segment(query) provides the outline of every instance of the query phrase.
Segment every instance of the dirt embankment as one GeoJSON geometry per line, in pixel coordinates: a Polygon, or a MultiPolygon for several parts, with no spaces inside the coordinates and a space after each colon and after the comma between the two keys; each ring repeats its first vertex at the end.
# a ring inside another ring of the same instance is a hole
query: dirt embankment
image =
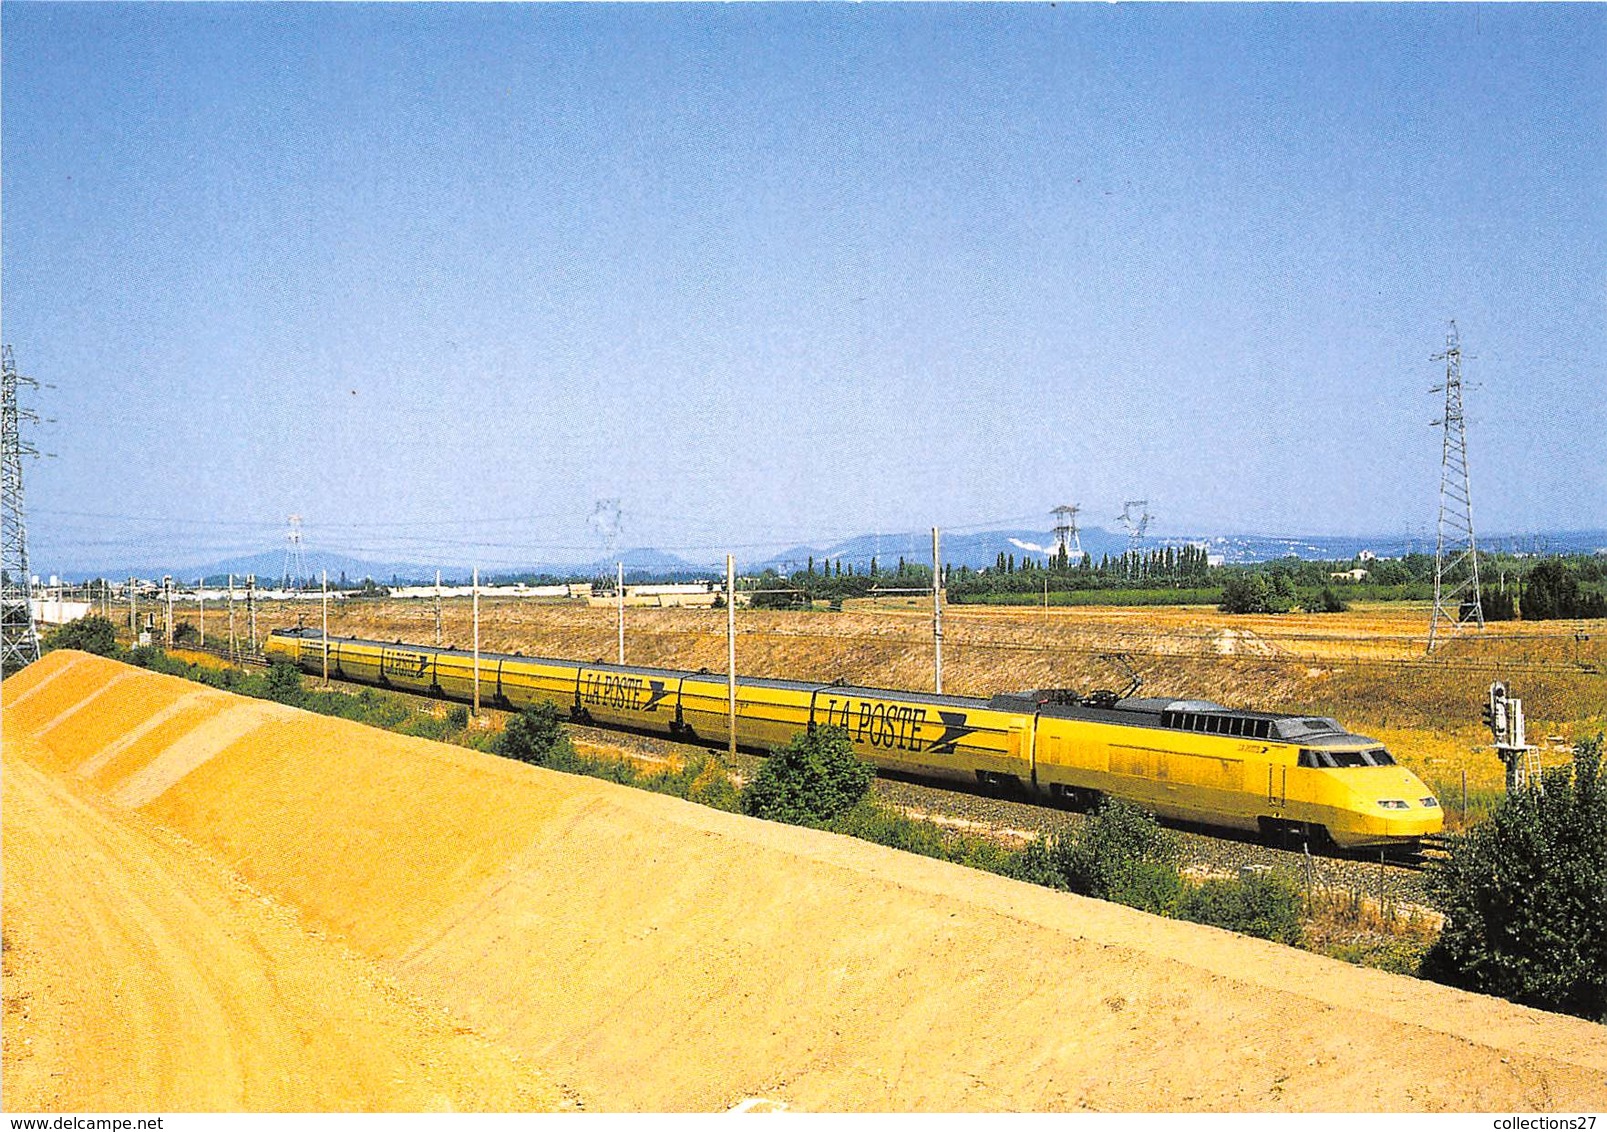
{"type": "MultiPolygon", "coordinates": [[[[245,1078],[275,1064],[274,1046],[218,1036],[260,1031],[275,1004],[264,990],[198,1010],[192,979],[164,976],[136,995],[72,957],[73,941],[49,930],[48,875],[94,878],[110,869],[77,827],[137,827],[158,841],[178,832],[206,891],[186,897],[192,927],[154,932],[133,905],[86,897],[75,937],[139,936],[137,968],[249,973],[258,945],[240,946],[228,893],[259,892],[300,916],[308,1011],[346,1018],[344,966],[372,964],[403,1005],[416,1002],[447,1031],[405,1031],[409,1041],[472,1039],[472,1057],[445,1080],[502,1082],[474,1095],[516,1108],[554,1098],[509,1067],[529,1064],[595,1109],[720,1109],[757,1096],[802,1109],[1427,1110],[1591,1109],[1607,1106],[1607,1029],[970,871],[813,831],[784,827],[216,693],[93,658],[56,653],[5,685],[7,775],[5,874],[8,937],[14,901],[38,911],[17,922],[6,987],[28,987],[31,1024],[66,1032],[97,1011],[125,1049],[151,1051],[177,1034],[198,1035],[170,1064],[175,1087],[216,1063],[245,1078]],[[79,799],[62,817],[12,797],[18,781],[43,798],[79,799]]],[[[33,1079],[14,1076],[8,1025],[6,1097],[46,1104],[45,1072],[73,1084],[61,1103],[94,1108],[95,1049],[35,1043],[33,1079]]],[[[363,1095],[372,1107],[419,1107],[450,1089],[385,1092],[378,1076],[305,1093],[312,1108],[363,1095]]],[[[209,1103],[275,1108],[277,1094],[245,1090],[209,1103]]],[[[115,875],[98,887],[144,893],[172,884],[115,875]]]]}
{"type": "Polygon", "coordinates": [[[7,719],[4,814],[4,1107],[11,1111],[230,1110],[307,1111],[558,1109],[565,1099],[552,1082],[433,1005],[426,1005],[367,959],[303,926],[293,911],[246,886],[212,856],[97,793],[41,771],[26,740],[15,740],[7,719]]]}

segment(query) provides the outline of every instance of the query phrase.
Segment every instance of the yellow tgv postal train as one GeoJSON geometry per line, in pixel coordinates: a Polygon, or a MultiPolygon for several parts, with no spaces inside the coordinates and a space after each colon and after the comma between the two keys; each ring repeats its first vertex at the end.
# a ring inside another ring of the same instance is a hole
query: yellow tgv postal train
{"type": "MultiPolygon", "coordinates": [[[[858,753],[885,771],[1040,793],[1087,804],[1101,795],[1122,798],[1174,820],[1280,835],[1295,835],[1344,847],[1408,845],[1443,828],[1443,812],[1431,791],[1375,740],[1349,732],[1333,719],[1232,709],[1212,702],[1048,691],[996,695],[988,699],[770,679],[738,678],[736,722],[738,744],[761,751],[784,745],[801,732],[821,724],[844,728],[858,753]]],[[[724,675],[512,655],[481,654],[479,672],[481,702],[514,711],[546,700],[578,721],[721,745],[729,741],[728,688],[724,675]]],[[[473,699],[474,657],[463,650],[333,637],[327,641],[329,674],[343,680],[460,701],[473,699]]],[[[270,632],[263,652],[311,675],[324,671],[324,637],[314,629],[270,632]]]]}

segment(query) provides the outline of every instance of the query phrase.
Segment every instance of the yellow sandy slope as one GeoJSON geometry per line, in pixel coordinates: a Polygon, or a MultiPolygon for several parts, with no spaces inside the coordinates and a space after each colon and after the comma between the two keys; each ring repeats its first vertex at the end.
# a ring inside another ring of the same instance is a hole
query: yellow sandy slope
{"type": "Polygon", "coordinates": [[[409,995],[369,961],[300,927],[293,914],[242,884],[215,860],[138,816],[32,766],[7,727],[4,788],[4,1107],[9,1111],[225,1110],[445,1110],[561,1107],[559,1090],[502,1050],[409,995]]]}
{"type": "MultiPolygon", "coordinates": [[[[6,683],[6,905],[44,902],[47,870],[94,873],[90,850],[32,833],[33,872],[14,853],[13,825],[38,824],[43,812],[14,805],[14,783],[77,804],[76,816],[168,829],[324,934],[330,972],[370,959],[412,997],[491,1042],[570,1088],[592,1109],[715,1109],[758,1095],[804,1109],[1596,1109],[1607,1106],[1607,1029],[978,873],[821,833],[761,823],[663,798],[212,692],[94,658],[57,653],[6,683]]],[[[35,997],[32,1017],[98,1009],[147,1042],[203,1013],[89,979],[78,1004],[35,997]]],[[[226,918],[222,882],[212,904],[195,902],[196,928],[150,945],[147,963],[217,968],[230,945],[201,925],[226,918]]],[[[16,980],[71,982],[71,947],[35,920],[18,922],[16,980]]],[[[329,1104],[426,1105],[395,1093],[354,1101],[366,1086],[332,1083],[329,1104]]],[[[102,933],[122,932],[137,910],[94,905],[102,933]]],[[[49,1063],[84,1081],[90,1067],[65,1047],[49,1063]]],[[[277,1098],[237,1092],[226,1104],[272,1108],[277,1098]]],[[[199,1074],[211,1053],[190,1050],[182,1064],[199,1074]]],[[[222,1063],[253,1066],[244,1043],[222,1063]]],[[[220,1013],[247,1025],[252,1002],[220,1013]]],[[[6,1101],[14,1100],[8,1027],[6,1101]]]]}

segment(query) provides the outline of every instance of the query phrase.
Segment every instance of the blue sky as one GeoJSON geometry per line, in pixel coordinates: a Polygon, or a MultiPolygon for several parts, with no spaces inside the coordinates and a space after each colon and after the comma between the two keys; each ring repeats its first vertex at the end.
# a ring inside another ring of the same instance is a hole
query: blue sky
{"type": "Polygon", "coordinates": [[[1125,499],[1149,497],[1159,532],[1432,532],[1438,472],[1434,355],[1453,316],[1465,340],[1475,518],[1489,532],[1607,526],[1607,409],[1600,344],[1607,337],[1607,10],[1600,5],[976,6],[34,5],[3,4],[4,332],[24,371],[50,383],[39,445],[59,455],[27,469],[35,566],[127,561],[135,548],[186,544],[197,558],[279,545],[286,514],[304,515],[309,546],[381,557],[524,560],[599,549],[586,521],[598,498],[620,499],[624,544],[710,550],[1042,516],[1057,502],[1082,502],[1084,523],[1109,525],[1125,499]]]}

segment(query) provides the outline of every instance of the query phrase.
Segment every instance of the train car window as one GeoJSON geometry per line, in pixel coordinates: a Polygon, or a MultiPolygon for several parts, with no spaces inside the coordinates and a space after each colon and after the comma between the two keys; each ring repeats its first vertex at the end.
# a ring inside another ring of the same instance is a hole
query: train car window
{"type": "Polygon", "coordinates": [[[1266,739],[1270,737],[1271,722],[1267,720],[1256,720],[1255,738],[1266,739]]]}
{"type": "Polygon", "coordinates": [[[1298,766],[1308,768],[1316,768],[1318,765],[1317,754],[1314,750],[1308,749],[1303,749],[1299,751],[1298,760],[1298,766]]]}
{"type": "Polygon", "coordinates": [[[1363,752],[1355,751],[1342,751],[1338,752],[1324,752],[1337,768],[1349,768],[1373,765],[1368,760],[1363,752]]]}
{"type": "Polygon", "coordinates": [[[1392,756],[1383,747],[1362,752],[1363,756],[1367,759],[1370,765],[1379,766],[1391,766],[1396,764],[1392,756]]]}

